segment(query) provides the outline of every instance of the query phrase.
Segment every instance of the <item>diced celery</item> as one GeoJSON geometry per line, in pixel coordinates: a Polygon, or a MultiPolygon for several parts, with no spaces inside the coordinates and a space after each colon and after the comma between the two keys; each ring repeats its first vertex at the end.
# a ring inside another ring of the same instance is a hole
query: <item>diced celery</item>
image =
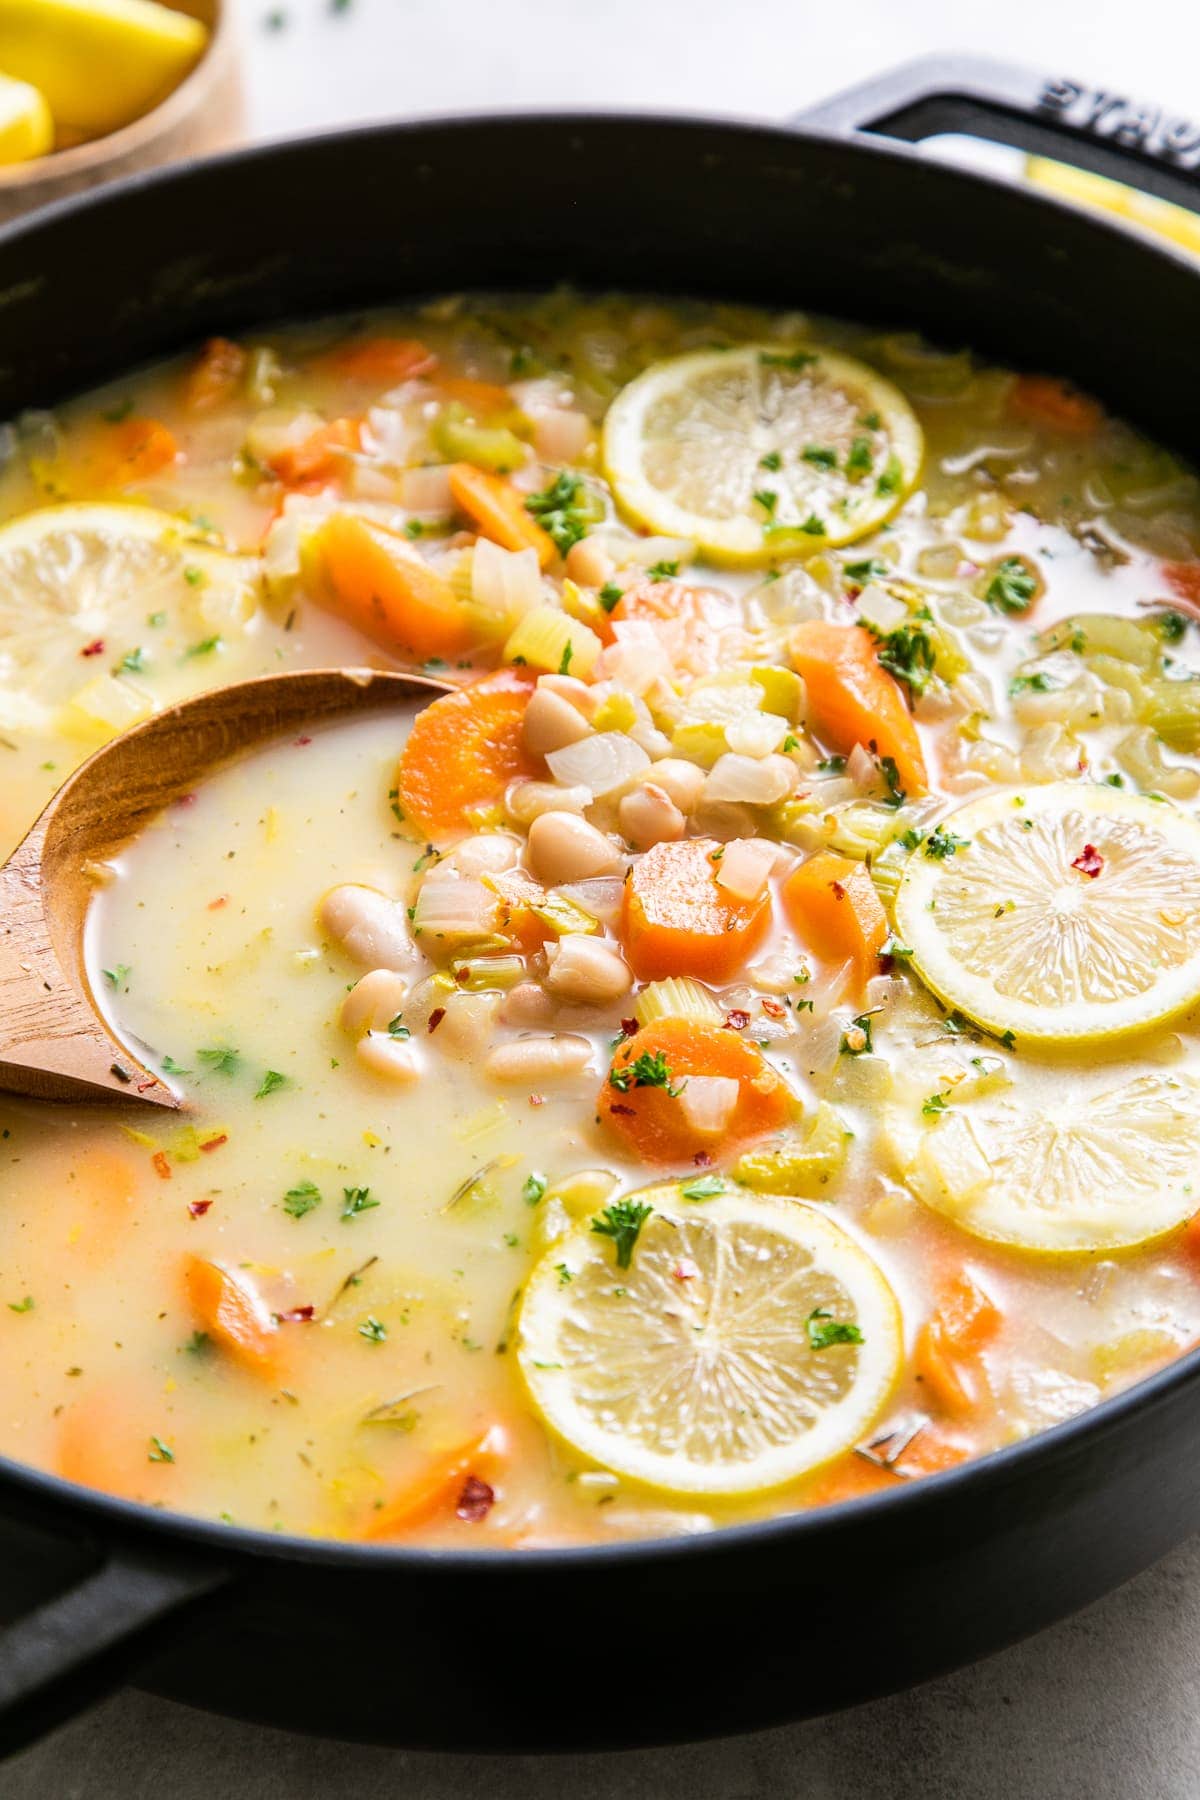
{"type": "Polygon", "coordinates": [[[518,955],[505,954],[453,959],[451,969],[458,986],[468,992],[481,992],[510,988],[523,979],[526,973],[525,960],[518,955]]]}
{"type": "Polygon", "coordinates": [[[1116,1339],[1098,1346],[1093,1350],[1091,1359],[1094,1376],[1100,1386],[1106,1387],[1116,1380],[1147,1372],[1155,1365],[1172,1359],[1179,1353],[1181,1346],[1169,1332],[1151,1327],[1142,1327],[1128,1332],[1116,1339]]]}
{"type": "Polygon", "coordinates": [[[504,659],[510,663],[519,663],[548,672],[570,674],[586,679],[594,667],[602,648],[600,638],[588,627],[559,609],[548,605],[534,608],[520,620],[504,645],[504,659]]]}
{"type": "Polygon", "coordinates": [[[805,696],[803,682],[794,671],[774,665],[753,668],[751,672],[753,682],[762,690],[761,710],[784,717],[794,724],[800,719],[805,696]]]}
{"type": "Polygon", "coordinates": [[[889,911],[893,907],[903,873],[910,853],[897,839],[889,843],[871,860],[870,872],[876,891],[884,905],[889,911]]]}
{"type": "Polygon", "coordinates": [[[824,1197],[822,1191],[832,1183],[845,1163],[850,1135],[838,1113],[824,1101],[818,1107],[812,1127],[806,1136],[791,1133],[773,1145],[746,1152],[733,1167],[733,1175],[737,1181],[758,1191],[797,1197],[824,1197]]]}
{"type": "Polygon", "coordinates": [[[708,988],[688,977],[670,977],[648,984],[638,995],[633,1008],[634,1016],[642,1028],[665,1018],[684,1018],[700,1023],[720,1023],[726,1016],[708,988]]]}
{"type": "Polygon", "coordinates": [[[690,723],[683,722],[676,726],[672,734],[672,750],[676,755],[696,763],[705,769],[711,769],[727,749],[723,725],[711,722],[690,723]]]}
{"type": "Polygon", "coordinates": [[[896,827],[896,813],[868,803],[852,804],[838,813],[834,830],[829,840],[830,847],[841,854],[859,860],[880,855],[891,841],[896,827]]]}
{"type": "Polygon", "coordinates": [[[105,674],[95,678],[78,691],[56,716],[59,730],[73,737],[108,737],[151,715],[154,707],[151,697],[129,682],[105,674]]]}
{"type": "Polygon", "coordinates": [[[1059,622],[1041,634],[1038,648],[1043,652],[1068,649],[1090,658],[1100,656],[1111,657],[1143,669],[1157,668],[1161,652],[1161,641],[1152,627],[1116,614],[1085,613],[1072,616],[1059,622]]]}
{"type": "Polygon", "coordinates": [[[1157,679],[1146,683],[1147,703],[1141,717],[1171,748],[1181,752],[1194,753],[1200,750],[1200,680],[1177,681],[1157,679]]]}
{"type": "Polygon", "coordinates": [[[525,459],[525,446],[513,432],[502,426],[486,426],[475,423],[462,403],[452,402],[442,410],[433,428],[432,437],[436,449],[449,460],[470,462],[478,467],[498,473],[508,472],[521,466],[525,459]]]}
{"type": "Polygon", "coordinates": [[[568,578],[563,580],[561,597],[563,609],[569,616],[599,633],[608,615],[593,593],[568,578]]]}
{"type": "Polygon", "coordinates": [[[569,934],[594,935],[599,929],[599,922],[595,917],[563,895],[549,892],[541,898],[530,901],[530,910],[559,937],[569,934]]]}

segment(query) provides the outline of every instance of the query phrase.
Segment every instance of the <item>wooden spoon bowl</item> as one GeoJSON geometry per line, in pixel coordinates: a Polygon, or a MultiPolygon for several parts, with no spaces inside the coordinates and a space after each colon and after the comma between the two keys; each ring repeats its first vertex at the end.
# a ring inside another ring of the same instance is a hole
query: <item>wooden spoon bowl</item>
{"type": "Polygon", "coordinates": [[[164,710],[101,747],[59,790],[0,872],[0,1089],[45,1099],[141,1101],[178,1110],[182,1099],[111,1033],[93,993],[86,969],[84,931],[88,909],[96,893],[95,866],[110,858],[166,806],[188,794],[207,773],[263,742],[326,720],[449,692],[450,684],[419,676],[364,669],[323,669],[266,676],[218,689],[164,710]]]}

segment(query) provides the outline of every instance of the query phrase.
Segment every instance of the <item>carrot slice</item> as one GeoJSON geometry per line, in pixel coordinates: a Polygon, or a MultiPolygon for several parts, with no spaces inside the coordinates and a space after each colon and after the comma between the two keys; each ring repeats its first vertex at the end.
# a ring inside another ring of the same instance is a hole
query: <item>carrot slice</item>
{"type": "Polygon", "coordinates": [[[514,400],[509,390],[502,386],[462,376],[441,376],[437,384],[440,391],[449,398],[458,401],[475,414],[492,414],[513,408],[514,400]]]}
{"type": "Polygon", "coordinates": [[[437,367],[438,357],[428,346],[418,340],[382,336],[362,339],[346,344],[331,353],[327,361],[337,373],[349,379],[377,383],[381,385],[395,383],[429,373],[437,367]]]}
{"type": "Polygon", "coordinates": [[[452,656],[468,648],[473,638],[464,610],[451,586],[399,535],[352,513],[333,513],[320,532],[319,545],[337,611],[370,638],[391,648],[409,652],[419,661],[432,656],[452,656]]]}
{"type": "Polygon", "coordinates": [[[54,1467],[66,1480],[132,1501],[162,1500],[175,1479],[169,1458],[156,1450],[151,1432],[163,1430],[162,1392],[154,1393],[148,1383],[133,1383],[125,1379],[92,1389],[67,1406],[58,1419],[54,1467]]]}
{"type": "Polygon", "coordinates": [[[820,852],[798,867],[781,888],[781,899],[793,928],[816,957],[831,964],[853,963],[857,995],[862,996],[870,976],[878,972],[878,958],[888,935],[887,918],[865,865],[830,852],[820,852]]]}
{"type": "Polygon", "coordinates": [[[891,1465],[882,1464],[855,1452],[850,1452],[832,1464],[806,1496],[810,1505],[825,1505],[896,1487],[901,1481],[951,1468],[966,1460],[971,1453],[968,1445],[947,1435],[933,1425],[925,1425],[891,1465]]]}
{"type": "Polygon", "coordinates": [[[938,1295],[938,1314],[947,1340],[960,1350],[977,1350],[997,1335],[1002,1321],[1000,1310],[966,1269],[956,1272],[941,1285],[938,1295]]]}
{"type": "Polygon", "coordinates": [[[1025,375],[1015,380],[1009,394],[1008,406],[1011,413],[1064,435],[1081,437],[1092,435],[1103,423],[1104,413],[1098,403],[1061,380],[1049,376],[1025,375]]]}
{"type": "Polygon", "coordinates": [[[361,428],[358,420],[351,418],[338,418],[321,425],[300,443],[283,448],[268,460],[273,471],[288,487],[312,481],[324,481],[336,473],[343,463],[346,452],[357,450],[361,443],[361,428]]]}
{"type": "Polygon", "coordinates": [[[792,633],[790,648],[793,664],[807,684],[808,724],[839,751],[850,751],[860,743],[881,758],[893,758],[901,788],[909,795],[923,793],[929,786],[920,740],[897,681],[879,665],[873,636],[862,626],[839,626],[815,619],[798,625],[792,633]]]}
{"type": "Polygon", "coordinates": [[[730,980],[762,943],[770,924],[771,902],[767,889],[752,901],[738,899],[717,883],[721,845],[706,838],[659,843],[637,860],[625,884],[621,932],[629,962],[640,980],[654,980],[674,975],[690,975],[718,984],[730,980]]]}
{"type": "Polygon", "coordinates": [[[210,410],[230,398],[243,379],[248,358],[243,348],[227,338],[214,337],[206,342],[184,381],[183,392],[184,406],[193,411],[210,410]]]}
{"type": "Polygon", "coordinates": [[[463,461],[449,466],[449,484],[455,504],[475,523],[480,533],[513,552],[533,548],[543,569],[559,554],[553,540],[527,511],[523,495],[508,481],[463,461]]]}
{"type": "Polygon", "coordinates": [[[1162,573],[1175,599],[1183,603],[1193,617],[1200,617],[1200,560],[1184,562],[1167,562],[1162,565],[1162,573]]]}
{"type": "Polygon", "coordinates": [[[527,674],[506,668],[430,704],[415,720],[399,760],[396,782],[396,806],[416,833],[434,840],[468,830],[474,822],[470,814],[499,802],[509,781],[536,774],[536,765],[524,747],[522,726],[533,683],[527,674]]]}
{"type": "Polygon", "coordinates": [[[105,481],[111,485],[123,485],[148,479],[175,461],[179,453],[175,437],[163,423],[149,418],[129,418],[108,429],[101,450],[105,481]]]}
{"type": "Polygon", "coordinates": [[[279,1331],[258,1293],[246,1277],[196,1255],[186,1256],[183,1275],[188,1300],[200,1326],[249,1370],[262,1375],[274,1375],[279,1331]]]}
{"type": "Polygon", "coordinates": [[[979,1350],[996,1335],[1001,1323],[1001,1312],[965,1269],[957,1272],[940,1288],[937,1308],[918,1332],[914,1357],[916,1373],[944,1410],[958,1417],[972,1412],[987,1392],[979,1350]]]}
{"type": "Polygon", "coordinates": [[[732,1157],[747,1145],[782,1128],[794,1113],[794,1098],[778,1073],[765,1061],[757,1047],[724,1026],[669,1016],[645,1027],[618,1047],[597,1101],[600,1117],[634,1154],[647,1164],[690,1165],[698,1153],[714,1150],[713,1134],[698,1131],[681,1100],[689,1078],[714,1077],[734,1080],[738,1085],[737,1097],[717,1140],[722,1158],[732,1157]]]}
{"type": "Polygon", "coordinates": [[[362,1535],[368,1542],[393,1538],[428,1522],[438,1514],[450,1510],[468,1477],[494,1460],[503,1443],[492,1428],[481,1436],[467,1441],[431,1460],[421,1473],[403,1487],[370,1517],[362,1535]]]}

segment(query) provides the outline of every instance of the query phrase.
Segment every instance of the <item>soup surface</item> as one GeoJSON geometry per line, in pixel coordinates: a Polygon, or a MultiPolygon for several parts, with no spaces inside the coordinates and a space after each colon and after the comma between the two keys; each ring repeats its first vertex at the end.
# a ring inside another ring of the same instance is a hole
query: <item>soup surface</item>
{"type": "Polygon", "coordinates": [[[101,869],[88,932],[93,988],[114,1026],[182,1091],[186,1114],[0,1100],[0,1452],[110,1492],[243,1525],[358,1539],[507,1547],[693,1532],[897,1486],[1057,1423],[1178,1355],[1198,1334],[1200,794],[1200,486],[1190,472],[1066,384],[844,325],[717,306],[559,295],[533,302],[469,299],[224,343],[7,429],[0,535],[0,836],[10,849],[67,772],[111,733],[190,693],[271,670],[333,664],[424,669],[447,695],[275,743],[216,773],[101,869]]]}

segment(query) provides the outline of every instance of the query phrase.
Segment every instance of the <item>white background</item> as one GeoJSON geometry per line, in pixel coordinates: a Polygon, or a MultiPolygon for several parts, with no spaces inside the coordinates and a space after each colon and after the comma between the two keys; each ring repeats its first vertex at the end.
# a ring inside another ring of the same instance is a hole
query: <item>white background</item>
{"type": "MultiPolygon", "coordinates": [[[[0,1800],[361,1800],[401,1796],[414,1800],[846,1800],[1197,1800],[1200,1795],[1200,1543],[1194,1541],[1134,1584],[1052,1632],[914,1693],[785,1731],[673,1751],[538,1761],[429,1756],[324,1744],[221,1721],[128,1692],[0,1771],[0,1800]]],[[[638,106],[781,118],[833,90],[918,54],[955,49],[994,55],[1126,91],[1193,116],[1200,114],[1200,0],[992,0],[682,0],[353,0],[339,13],[325,0],[235,0],[243,28],[251,134],[269,137],[353,120],[477,107],[638,106]],[[266,29],[267,14],[282,11],[282,28],[266,29]]],[[[546,1621],[547,1655],[570,1656],[573,1634],[587,1629],[564,1590],[562,1609],[546,1621]]],[[[655,1672],[638,1668],[636,1620],[632,1619],[628,1659],[617,1684],[632,1706],[655,1672]]],[[[469,1622],[484,1648],[504,1654],[503,1620],[469,1622]]],[[[314,1620],[313,1683],[322,1681],[318,1620],[314,1620]]],[[[683,1654],[721,1656],[720,1645],[689,1644],[683,1654]]],[[[405,1622],[380,1618],[380,1643],[405,1622]]],[[[537,1716],[536,1670],[531,1671],[529,1706],[537,1716]]]]}

